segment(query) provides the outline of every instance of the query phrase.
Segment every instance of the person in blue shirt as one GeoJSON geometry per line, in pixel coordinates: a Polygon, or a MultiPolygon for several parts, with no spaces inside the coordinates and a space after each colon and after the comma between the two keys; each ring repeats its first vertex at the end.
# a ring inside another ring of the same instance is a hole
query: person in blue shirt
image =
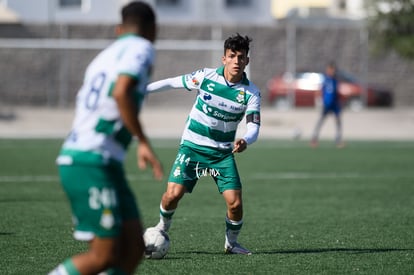
{"type": "Polygon", "coordinates": [[[340,96],[338,92],[338,81],[336,77],[336,65],[333,63],[329,63],[326,67],[324,78],[321,89],[323,106],[322,112],[320,117],[316,125],[312,136],[311,145],[313,147],[317,147],[319,134],[324,121],[328,114],[333,113],[336,119],[336,136],[335,141],[338,148],[344,147],[344,144],[342,140],[342,128],[341,115],[340,96]]]}

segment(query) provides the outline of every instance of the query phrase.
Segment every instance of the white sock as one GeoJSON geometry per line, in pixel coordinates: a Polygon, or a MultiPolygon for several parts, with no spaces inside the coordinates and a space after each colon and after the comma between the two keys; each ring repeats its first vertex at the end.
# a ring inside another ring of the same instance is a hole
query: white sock
{"type": "Polygon", "coordinates": [[[166,232],[168,231],[171,225],[172,221],[172,217],[175,212],[175,209],[169,210],[165,210],[162,206],[162,204],[160,204],[160,220],[156,227],[166,232]]]}
{"type": "Polygon", "coordinates": [[[243,220],[237,221],[230,220],[226,215],[226,228],[225,241],[226,245],[232,245],[236,243],[237,243],[237,239],[240,232],[240,230],[243,224],[243,220]]]}
{"type": "Polygon", "coordinates": [[[58,265],[54,270],[53,270],[49,273],[47,274],[50,275],[69,275],[69,274],[63,264],[58,265]]]}

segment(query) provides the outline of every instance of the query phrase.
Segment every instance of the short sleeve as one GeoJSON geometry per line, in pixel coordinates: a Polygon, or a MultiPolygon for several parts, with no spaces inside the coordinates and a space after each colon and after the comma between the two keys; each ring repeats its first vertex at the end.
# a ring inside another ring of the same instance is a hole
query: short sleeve
{"type": "Polygon", "coordinates": [[[124,51],[120,56],[120,59],[118,63],[118,74],[127,75],[138,80],[141,74],[147,75],[149,70],[152,66],[154,58],[154,51],[152,46],[143,44],[136,45],[130,44],[124,51]]]}

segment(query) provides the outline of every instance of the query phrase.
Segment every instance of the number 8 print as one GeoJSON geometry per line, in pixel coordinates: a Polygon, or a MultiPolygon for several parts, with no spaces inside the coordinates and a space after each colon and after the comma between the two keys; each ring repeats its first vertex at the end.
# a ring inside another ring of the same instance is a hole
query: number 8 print
{"type": "Polygon", "coordinates": [[[97,75],[96,75],[91,82],[91,88],[88,94],[87,95],[85,103],[85,107],[89,110],[93,111],[96,110],[100,93],[104,85],[106,77],[105,73],[101,73],[97,75]]]}

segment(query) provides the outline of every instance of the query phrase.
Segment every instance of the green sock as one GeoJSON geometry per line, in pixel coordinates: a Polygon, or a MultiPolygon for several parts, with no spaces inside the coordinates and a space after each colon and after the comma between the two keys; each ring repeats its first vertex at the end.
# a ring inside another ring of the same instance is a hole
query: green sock
{"type": "Polygon", "coordinates": [[[73,263],[72,259],[68,259],[64,261],[63,264],[62,264],[65,269],[69,275],[80,275],[80,273],[77,269],[73,263]]]}
{"type": "Polygon", "coordinates": [[[122,270],[118,268],[113,268],[106,270],[105,274],[108,275],[127,275],[127,273],[122,270]]]}

